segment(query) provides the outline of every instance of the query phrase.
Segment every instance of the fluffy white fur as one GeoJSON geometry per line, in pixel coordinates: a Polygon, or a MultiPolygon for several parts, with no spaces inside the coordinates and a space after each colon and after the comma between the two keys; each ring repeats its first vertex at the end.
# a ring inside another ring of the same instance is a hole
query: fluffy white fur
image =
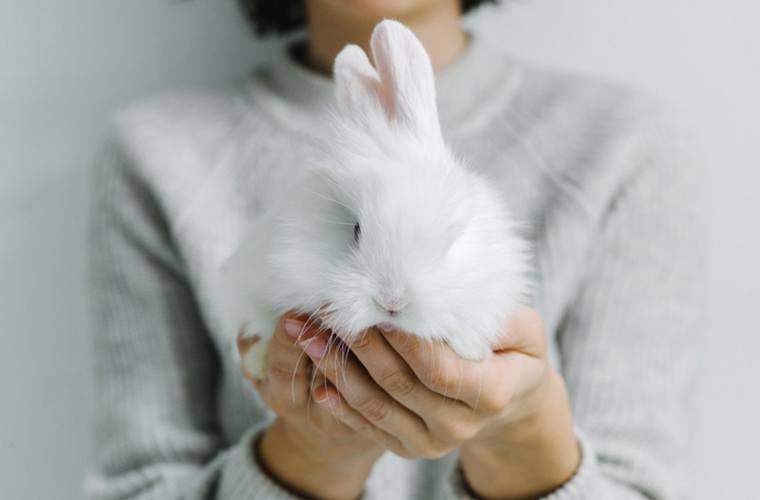
{"type": "Polygon", "coordinates": [[[289,196],[255,222],[248,238],[225,266],[226,314],[236,329],[243,324],[245,334],[262,338],[244,359],[247,369],[259,376],[265,375],[265,352],[278,316],[288,310],[320,314],[322,323],[348,342],[368,327],[385,322],[427,340],[444,341],[464,358],[479,360],[488,355],[496,336],[503,332],[507,317],[527,294],[527,244],[515,235],[514,225],[498,193],[483,178],[465,168],[444,144],[437,115],[433,69],[429,57],[412,32],[396,21],[383,21],[375,28],[371,42],[374,68],[361,48],[349,45],[336,57],[334,69],[338,107],[325,142],[325,155],[293,182],[289,196]],[[361,228],[358,242],[354,240],[356,223],[361,228]]]}

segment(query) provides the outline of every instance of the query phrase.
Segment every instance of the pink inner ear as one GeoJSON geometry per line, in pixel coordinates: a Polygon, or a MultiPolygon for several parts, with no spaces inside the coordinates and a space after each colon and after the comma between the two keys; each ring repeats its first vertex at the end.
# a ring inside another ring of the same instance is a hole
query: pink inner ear
{"type": "Polygon", "coordinates": [[[377,96],[377,101],[389,120],[391,120],[396,116],[395,104],[395,100],[391,91],[375,76],[358,73],[355,76],[356,80],[364,87],[368,89],[370,94],[377,96]]]}
{"type": "Polygon", "coordinates": [[[389,87],[381,82],[377,81],[372,83],[374,84],[381,104],[389,120],[394,120],[397,114],[395,100],[392,91],[389,87]]]}
{"type": "Polygon", "coordinates": [[[415,132],[435,135],[435,129],[438,125],[432,64],[424,48],[412,31],[397,21],[385,20],[378,24],[373,32],[370,43],[373,61],[382,85],[381,100],[389,118],[395,121],[401,120],[415,132]]]}
{"type": "Polygon", "coordinates": [[[381,81],[376,76],[358,73],[356,75],[357,80],[360,81],[361,85],[369,89],[370,93],[376,95],[380,104],[390,119],[395,115],[395,102],[392,97],[392,93],[388,91],[381,81]]]}
{"type": "Polygon", "coordinates": [[[382,105],[389,119],[392,120],[397,117],[396,100],[393,79],[389,74],[391,64],[386,60],[391,57],[390,52],[388,36],[386,27],[381,24],[375,28],[372,37],[371,44],[372,58],[373,64],[380,78],[377,89],[378,94],[382,105]]]}
{"type": "Polygon", "coordinates": [[[334,72],[337,80],[339,93],[344,95],[346,104],[357,110],[368,106],[384,113],[388,116],[394,115],[394,102],[391,95],[385,88],[377,72],[363,50],[355,45],[349,45],[343,49],[336,59],[334,72]]]}

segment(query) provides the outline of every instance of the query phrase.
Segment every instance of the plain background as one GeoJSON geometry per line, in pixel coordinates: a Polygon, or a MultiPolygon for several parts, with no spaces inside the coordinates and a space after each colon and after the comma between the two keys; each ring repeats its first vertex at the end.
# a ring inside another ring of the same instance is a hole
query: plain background
{"type": "MultiPolygon", "coordinates": [[[[71,0],[56,2],[0,0],[0,498],[28,500],[81,498],[81,475],[88,459],[91,399],[90,348],[85,291],[85,231],[87,223],[88,176],[95,151],[112,110],[136,98],[169,88],[219,84],[245,72],[273,54],[277,43],[253,41],[232,0],[195,0],[189,3],[164,0],[71,0]]],[[[635,2],[532,0],[480,12],[473,21],[476,30],[509,53],[558,66],[635,83],[675,105],[700,135],[711,174],[712,224],[711,322],[705,351],[702,442],[703,471],[694,479],[702,499],[747,498],[756,488],[760,414],[758,395],[760,336],[752,315],[760,308],[760,198],[757,187],[760,182],[760,3],[755,0],[643,0],[635,2]]]]}

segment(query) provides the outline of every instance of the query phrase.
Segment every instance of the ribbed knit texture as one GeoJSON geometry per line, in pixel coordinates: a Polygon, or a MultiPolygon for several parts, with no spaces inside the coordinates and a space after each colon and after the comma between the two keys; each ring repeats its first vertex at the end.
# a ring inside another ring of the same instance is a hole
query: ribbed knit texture
{"type": "MultiPolygon", "coordinates": [[[[553,500],[616,500],[689,498],[698,343],[701,332],[704,288],[702,171],[692,159],[691,148],[660,106],[618,85],[545,70],[503,56],[476,39],[463,57],[438,75],[440,113],[446,139],[473,169],[484,173],[498,186],[535,247],[537,282],[534,305],[545,321],[554,360],[567,382],[584,457],[578,472],[563,488],[546,497],[553,500]]],[[[259,470],[251,453],[251,437],[273,417],[241,376],[230,352],[232,340],[221,332],[215,282],[219,264],[234,251],[249,221],[275,197],[288,196],[277,187],[297,169],[306,167],[314,152],[313,132],[319,130],[332,97],[331,81],[305,69],[284,57],[225,91],[174,93],[138,103],[121,112],[96,172],[91,255],[97,375],[96,460],[86,484],[92,499],[269,499],[292,498],[259,470]]],[[[386,454],[376,466],[366,486],[367,498],[467,498],[453,455],[440,460],[411,462],[386,454]]]]}

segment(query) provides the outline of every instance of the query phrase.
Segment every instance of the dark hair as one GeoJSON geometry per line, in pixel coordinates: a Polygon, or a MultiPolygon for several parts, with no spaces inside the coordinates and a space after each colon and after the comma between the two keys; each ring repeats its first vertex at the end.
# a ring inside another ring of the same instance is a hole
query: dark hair
{"type": "MultiPolygon", "coordinates": [[[[304,27],[306,20],[305,8],[303,0],[237,0],[241,7],[255,28],[256,34],[263,35],[274,33],[279,34],[286,34],[304,27]]],[[[499,0],[461,0],[463,12],[467,12],[480,5],[487,3],[497,3],[499,0]]]]}

